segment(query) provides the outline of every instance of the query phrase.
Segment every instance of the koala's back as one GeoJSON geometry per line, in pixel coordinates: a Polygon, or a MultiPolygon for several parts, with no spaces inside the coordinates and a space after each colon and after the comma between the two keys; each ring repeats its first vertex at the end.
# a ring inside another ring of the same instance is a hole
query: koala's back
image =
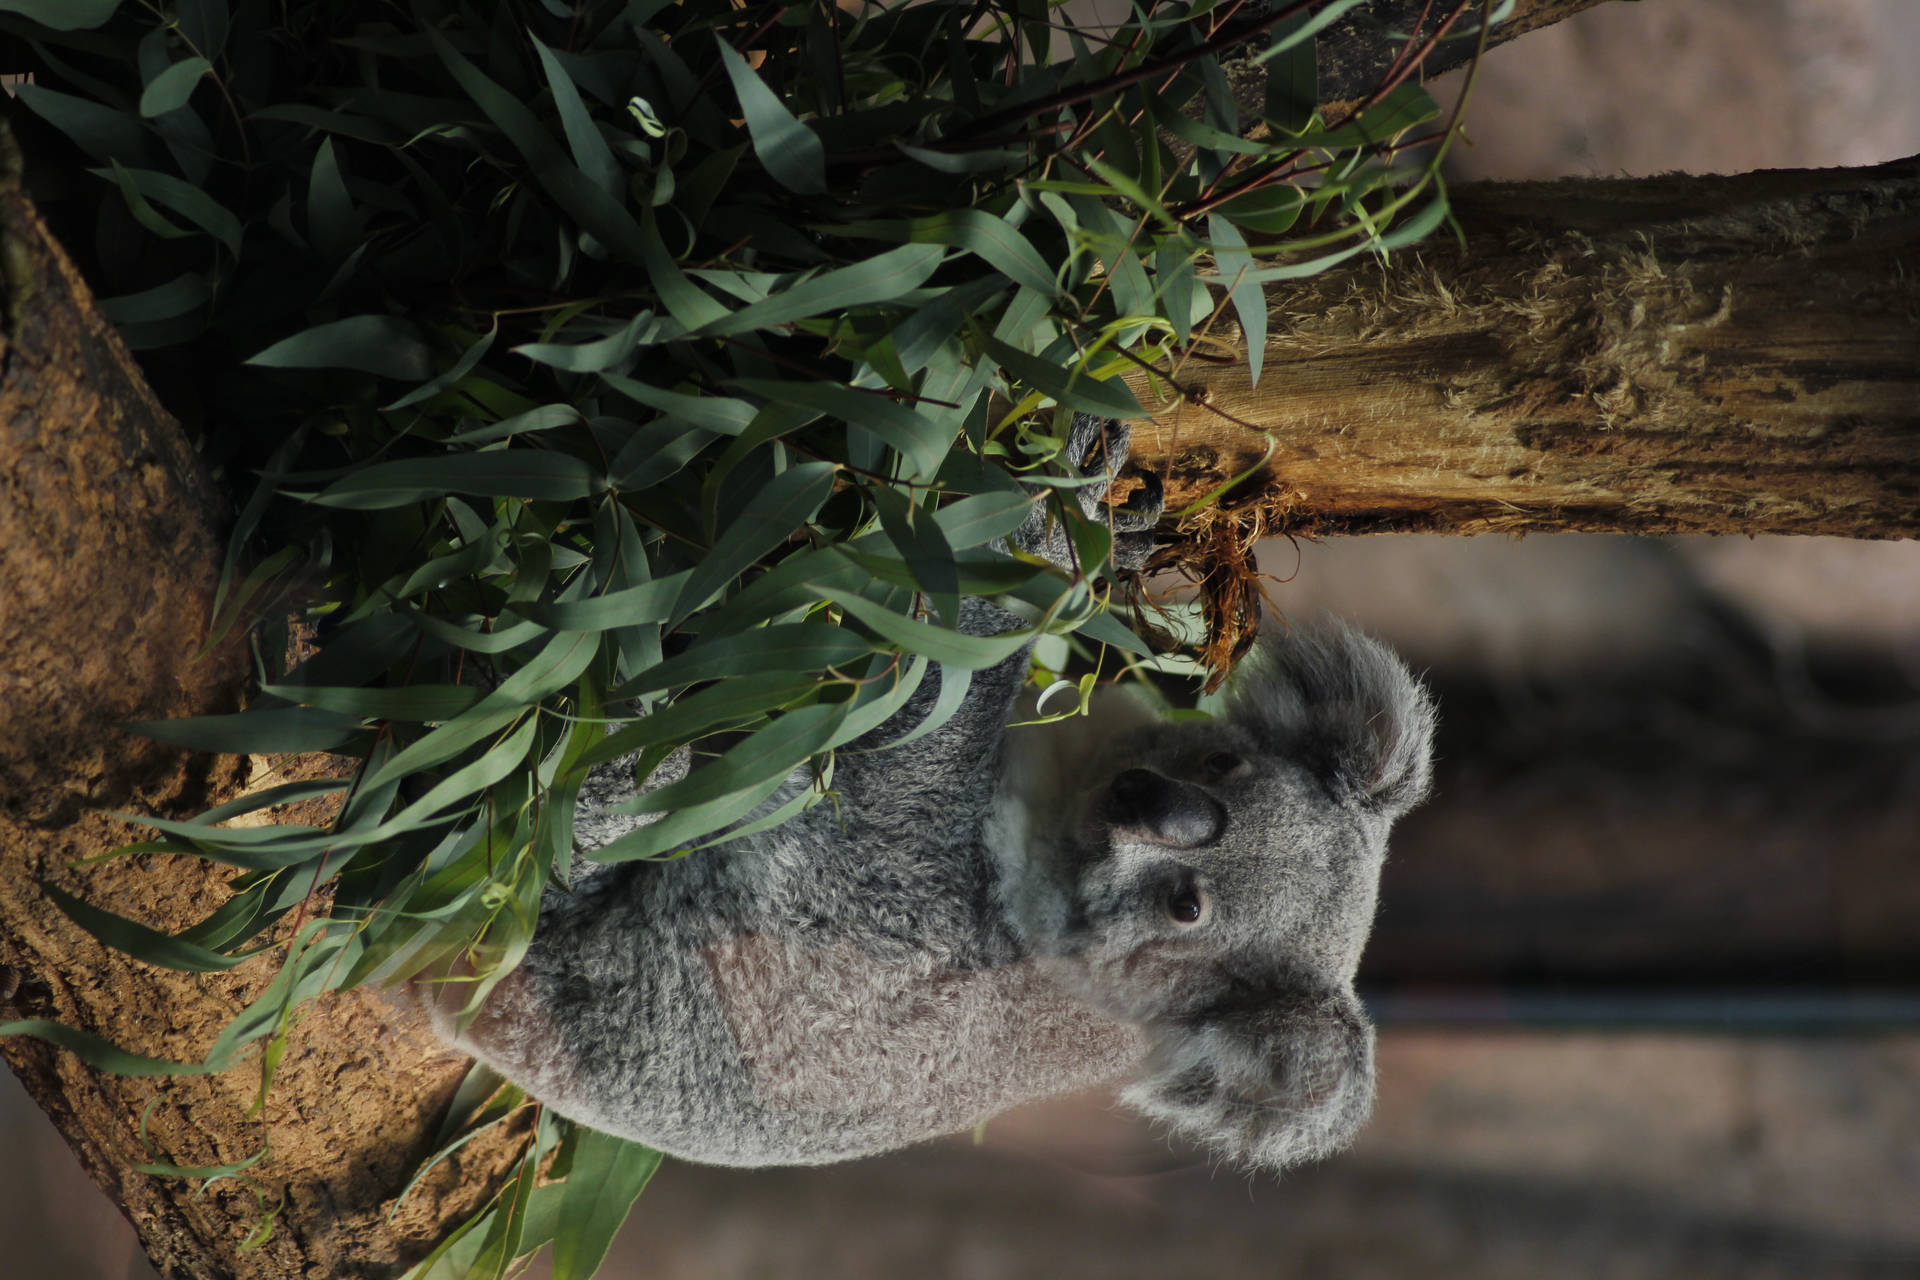
{"type": "Polygon", "coordinates": [[[1014,944],[991,892],[992,872],[976,831],[933,823],[910,848],[870,846],[825,804],[778,829],[679,861],[611,867],[543,903],[543,925],[520,969],[490,998],[486,1016],[461,1041],[567,1117],[696,1161],[736,1165],[821,1163],[877,1152],[959,1129],[1031,1097],[1111,1080],[1132,1068],[1143,1049],[1137,1033],[1066,993],[1014,944]]]}

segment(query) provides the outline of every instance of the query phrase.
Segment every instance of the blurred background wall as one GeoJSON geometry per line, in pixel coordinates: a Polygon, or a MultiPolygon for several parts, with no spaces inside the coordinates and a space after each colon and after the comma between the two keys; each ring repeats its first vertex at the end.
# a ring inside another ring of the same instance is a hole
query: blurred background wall
{"type": "MultiPolygon", "coordinates": [[[[1390,640],[1430,675],[1446,711],[1438,793],[1397,835],[1363,983],[1382,1017],[1378,1113],[1353,1153],[1282,1179],[1249,1179],[1157,1137],[1099,1095],[1025,1110],[992,1123],[984,1134],[829,1170],[739,1173],[668,1164],[647,1194],[606,1273],[614,1277],[1382,1277],[1913,1277],[1920,1267],[1920,1036],[1911,1027],[1920,963],[1920,545],[1780,540],[1564,537],[1360,539],[1262,548],[1276,613],[1302,621],[1331,610],[1390,640]]],[[[1871,163],[1920,151],[1920,5],[1911,0],[1643,0],[1605,6],[1493,52],[1475,94],[1456,178],[1636,174],[1871,163]]],[[[44,1119],[0,1077],[0,1138],[9,1184],[0,1200],[0,1275],[141,1280],[151,1275],[114,1208],[89,1185],[44,1119]]]]}

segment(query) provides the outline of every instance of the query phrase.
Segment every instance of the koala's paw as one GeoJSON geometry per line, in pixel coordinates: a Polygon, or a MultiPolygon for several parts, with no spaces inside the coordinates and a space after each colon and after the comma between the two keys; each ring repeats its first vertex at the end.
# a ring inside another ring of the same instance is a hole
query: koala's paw
{"type": "MultiPolygon", "coordinates": [[[[1163,487],[1157,474],[1142,472],[1142,485],[1121,504],[1108,504],[1106,495],[1126,464],[1130,452],[1131,429],[1125,422],[1078,412],[1073,419],[1065,454],[1075,467],[1096,478],[1093,483],[1068,491],[1088,519],[1110,526],[1113,533],[1112,563],[1115,568],[1136,571],[1143,568],[1154,549],[1154,530],[1164,509],[1163,487]]],[[[1042,502],[1015,540],[1019,547],[1062,565],[1072,565],[1072,550],[1064,531],[1042,502]]]]}

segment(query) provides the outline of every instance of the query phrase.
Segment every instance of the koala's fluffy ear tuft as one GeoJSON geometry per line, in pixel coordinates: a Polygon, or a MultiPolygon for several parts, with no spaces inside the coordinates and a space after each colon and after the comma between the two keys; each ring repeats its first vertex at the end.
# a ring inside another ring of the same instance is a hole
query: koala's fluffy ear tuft
{"type": "Polygon", "coordinates": [[[1124,1090],[1123,1101],[1183,1136],[1216,1149],[1241,1165],[1278,1170],[1330,1155],[1349,1145],[1370,1114],[1374,1092],[1373,1029],[1351,993],[1322,990],[1308,993],[1290,985],[1282,996],[1271,990],[1243,995],[1192,1018],[1150,1029],[1154,1042],[1148,1073],[1124,1090]]]}
{"type": "Polygon", "coordinates": [[[1430,694],[1389,648],[1352,629],[1334,626],[1265,635],[1231,678],[1228,716],[1278,753],[1299,759],[1365,806],[1393,819],[1422,800],[1429,785],[1436,714],[1430,694]]]}

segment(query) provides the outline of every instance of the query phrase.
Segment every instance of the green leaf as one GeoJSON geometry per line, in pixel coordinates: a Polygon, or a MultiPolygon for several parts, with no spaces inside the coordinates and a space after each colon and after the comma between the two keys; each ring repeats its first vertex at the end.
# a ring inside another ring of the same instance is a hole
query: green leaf
{"type": "Polygon", "coordinates": [[[1330,151],[1336,151],[1389,141],[1407,130],[1436,117],[1439,113],[1438,104],[1421,85],[1408,81],[1395,87],[1381,101],[1348,124],[1328,130],[1303,135],[1296,140],[1297,145],[1330,151]]]}
{"type": "Polygon", "coordinates": [[[528,34],[541,62],[571,152],[576,163],[588,178],[611,196],[617,196],[623,186],[620,167],[592,119],[573,81],[552,51],[538,37],[528,34]]]}
{"type": "Polygon", "coordinates": [[[1025,353],[996,338],[982,339],[982,346],[1010,377],[1071,409],[1124,418],[1140,418],[1147,415],[1131,390],[1123,382],[1089,377],[1079,368],[1066,370],[1051,362],[1025,353]]]}
{"type": "Polygon", "coordinates": [[[129,1053],[93,1034],[46,1019],[27,1019],[0,1024],[0,1036],[25,1035],[34,1037],[68,1050],[96,1069],[121,1076],[140,1077],[197,1075],[211,1074],[225,1069],[226,1062],[181,1063],[129,1053]]]}
{"type": "Polygon", "coordinates": [[[620,330],[594,341],[583,343],[528,343],[513,348],[514,353],[553,367],[575,373],[598,373],[613,367],[632,355],[637,345],[646,340],[646,331],[655,323],[652,311],[644,311],[632,317],[620,330]]]}
{"type": "Polygon", "coordinates": [[[280,754],[330,751],[343,745],[361,730],[357,719],[302,707],[253,708],[242,712],[166,720],[126,722],[127,729],[153,739],[194,750],[234,754],[280,754]]]}
{"type": "MultiPolygon", "coordinates": [[[[397,399],[382,407],[389,412],[423,402],[458,384],[469,375],[490,350],[500,331],[495,327],[470,344],[451,368],[397,399]]],[[[569,407],[567,421],[578,420],[578,414],[569,407]]]]}
{"type": "Polygon", "coordinates": [[[1032,642],[1032,633],[1020,631],[989,637],[970,636],[957,631],[904,617],[855,593],[821,589],[819,595],[839,606],[849,615],[871,628],[885,639],[908,651],[923,654],[944,665],[974,670],[992,666],[1019,652],[1032,642]]]}
{"type": "Polygon", "coordinates": [[[750,379],[734,384],[749,392],[763,396],[776,403],[832,414],[854,427],[880,438],[902,455],[906,480],[924,480],[935,474],[953,441],[954,431],[942,423],[885,393],[853,388],[833,381],[782,381],[750,379]]]}
{"type": "Polygon", "coordinates": [[[307,220],[309,234],[315,246],[330,263],[345,262],[364,241],[364,229],[338,166],[338,159],[331,138],[325,138],[316,150],[308,178],[307,220]]]}
{"type": "Polygon", "coordinates": [[[590,1280],[604,1259],[614,1237],[661,1162],[662,1154],[646,1146],[585,1128],[580,1131],[561,1200],[556,1212],[553,1243],[553,1280],[590,1280]]]}
{"type": "Polygon", "coordinates": [[[737,436],[751,423],[757,411],[750,403],[739,399],[715,395],[694,395],[662,388],[621,375],[602,372],[601,380],[621,394],[668,417],[729,436],[737,436]]]}
{"type": "Polygon", "coordinates": [[[0,13],[15,13],[50,29],[64,31],[96,28],[105,24],[120,6],[121,0],[0,0],[0,13]]]}
{"type": "Polygon", "coordinates": [[[945,254],[938,245],[914,244],[894,249],[853,265],[817,275],[701,326],[699,334],[717,336],[770,328],[818,315],[843,312],[871,304],[893,302],[925,282],[940,264],[945,254]]]}
{"type": "Polygon", "coordinates": [[[680,269],[659,235],[653,209],[643,210],[641,232],[641,259],[660,302],[684,329],[691,331],[722,320],[728,313],[725,306],[695,285],[680,269]]]}
{"type": "Polygon", "coordinates": [[[103,313],[116,325],[144,324],[171,319],[202,307],[213,298],[213,290],[204,276],[196,272],[185,272],[166,283],[137,293],[101,299],[98,305],[103,313]]]}
{"type": "Polygon", "coordinates": [[[151,152],[148,132],[136,116],[103,103],[25,83],[11,85],[11,92],[17,100],[67,136],[93,159],[103,162],[146,158],[151,152]]]}
{"type": "Polygon", "coordinates": [[[563,500],[584,498],[598,491],[603,481],[591,463],[570,455],[535,449],[512,449],[469,454],[450,454],[377,463],[344,476],[311,498],[316,505],[359,510],[397,507],[450,493],[462,493],[494,497],[563,500]]]}
{"type": "Polygon", "coordinates": [[[810,671],[849,664],[869,654],[874,646],[853,632],[823,621],[771,626],[706,640],[642,673],[608,694],[608,701],[626,700],[643,693],[761,671],[810,671]]]}
{"type": "Polygon", "coordinates": [[[1022,526],[1031,513],[1033,498],[1023,490],[1014,489],[967,497],[941,508],[934,517],[950,547],[956,551],[967,549],[1010,534],[1022,526]]]}
{"type": "Polygon", "coordinates": [[[943,245],[965,250],[978,256],[1011,281],[1051,296],[1056,290],[1055,273],[1032,243],[1007,220],[985,210],[968,208],[951,210],[902,222],[853,222],[837,228],[842,234],[943,245]]]}
{"type": "Polygon", "coordinates": [[[1360,253],[1370,251],[1388,251],[1409,246],[1427,236],[1445,221],[1450,206],[1443,188],[1418,213],[1376,240],[1364,240],[1310,260],[1256,269],[1243,276],[1243,282],[1257,284],[1310,277],[1360,253]]]}
{"type": "Polygon", "coordinates": [[[634,751],[663,744],[689,742],[710,733],[755,721],[814,692],[818,684],[813,674],[781,671],[743,673],[714,683],[608,735],[588,751],[579,762],[583,768],[613,760],[634,751]]]}
{"type": "Polygon", "coordinates": [[[837,468],[829,462],[808,462],[792,467],[769,480],[733,519],[683,585],[668,625],[675,626],[709,601],[743,571],[786,541],[807,522],[831,493],[837,468]]]}
{"type": "Polygon", "coordinates": [[[447,437],[446,443],[473,446],[488,444],[579,423],[584,420],[578,409],[566,404],[551,404],[539,406],[494,422],[480,424],[454,433],[447,437]]]}
{"type": "Polygon", "coordinates": [[[524,158],[540,186],[586,231],[608,249],[635,263],[645,261],[646,249],[640,226],[628,209],[579,168],[563,159],[564,154],[528,108],[468,60],[441,34],[436,24],[424,20],[420,22],[442,63],[471,98],[524,158]]]}
{"type": "Polygon", "coordinates": [[[199,80],[212,69],[206,58],[194,56],[175,63],[152,79],[141,94],[138,109],[141,116],[150,118],[176,109],[186,104],[199,80]]]}
{"type": "Polygon", "coordinates": [[[626,835],[591,853],[595,860],[616,861],[659,854],[744,817],[788,780],[793,771],[831,743],[849,708],[845,703],[812,705],[792,711],[751,734],[717,758],[680,781],[639,796],[619,806],[622,812],[663,814],[659,820],[626,835]]]}
{"type": "Polygon", "coordinates": [[[469,685],[424,684],[370,688],[280,684],[262,685],[262,693],[323,710],[366,718],[411,722],[441,722],[453,719],[478,703],[483,691],[469,685]]]}
{"type": "Polygon", "coordinates": [[[497,733],[521,717],[525,712],[519,707],[491,707],[484,710],[476,709],[451,722],[439,726],[395,754],[369,776],[363,786],[369,791],[430,768],[456,756],[484,738],[497,733]]]}
{"type": "Polygon", "coordinates": [[[818,136],[796,118],[730,45],[719,39],[719,53],[737,95],[756,155],[769,174],[780,184],[805,196],[825,193],[825,151],[818,136]]]}
{"type": "Polygon", "coordinates": [[[414,383],[425,381],[432,372],[430,351],[411,324],[391,315],[366,314],[317,325],[274,343],[250,358],[246,364],[272,368],[326,368],[349,369],[414,383]]]}
{"type": "Polygon", "coordinates": [[[874,488],[872,496],[887,537],[907,565],[916,589],[929,595],[935,609],[950,627],[959,628],[960,589],[959,574],[954,552],[939,525],[926,509],[912,505],[904,494],[889,488],[874,488]]]}
{"type": "Polygon", "coordinates": [[[1250,385],[1257,385],[1264,358],[1267,335],[1267,307],[1264,292],[1253,272],[1253,260],[1239,231],[1225,218],[1216,214],[1209,216],[1209,230],[1217,269],[1222,283],[1227,289],[1240,323],[1248,359],[1250,385]]]}
{"type": "Polygon", "coordinates": [[[136,1163],[128,1166],[136,1172],[156,1176],[197,1178],[212,1181],[236,1175],[255,1165],[269,1154],[269,1148],[264,1147],[253,1155],[233,1162],[210,1166],[183,1166],[165,1162],[136,1163]]]}
{"type": "Polygon", "coordinates": [[[43,883],[40,888],[60,910],[97,940],[136,959],[165,968],[189,972],[222,972],[239,964],[244,957],[228,956],[88,904],[50,883],[43,883]]]}
{"type": "Polygon", "coordinates": [[[590,598],[560,603],[523,603],[510,606],[514,612],[553,630],[578,631],[598,631],[616,627],[665,622],[694,572],[686,570],[658,579],[590,598]]]}
{"type": "Polygon", "coordinates": [[[1306,204],[1305,193],[1283,183],[1246,192],[1224,203],[1216,212],[1238,227],[1269,236],[1282,235],[1294,226],[1306,204]]]}
{"type": "Polygon", "coordinates": [[[366,839],[383,838],[396,834],[498,783],[519,769],[525,762],[539,726],[537,717],[528,716],[518,728],[497,743],[478,759],[446,776],[393,817],[366,834],[366,839]]]}
{"type": "Polygon", "coordinates": [[[125,191],[135,191],[144,199],[173,210],[217,240],[236,258],[240,257],[243,228],[238,218],[196,186],[180,178],[153,170],[126,167],[116,158],[111,161],[110,168],[89,170],[95,175],[115,181],[125,191]]]}
{"type": "Polygon", "coordinates": [[[1269,57],[1265,91],[1265,116],[1272,125],[1290,133],[1301,133],[1311,124],[1319,102],[1316,45],[1312,38],[1300,38],[1299,33],[1310,19],[1309,15],[1303,14],[1284,20],[1269,32],[1269,57]]]}

